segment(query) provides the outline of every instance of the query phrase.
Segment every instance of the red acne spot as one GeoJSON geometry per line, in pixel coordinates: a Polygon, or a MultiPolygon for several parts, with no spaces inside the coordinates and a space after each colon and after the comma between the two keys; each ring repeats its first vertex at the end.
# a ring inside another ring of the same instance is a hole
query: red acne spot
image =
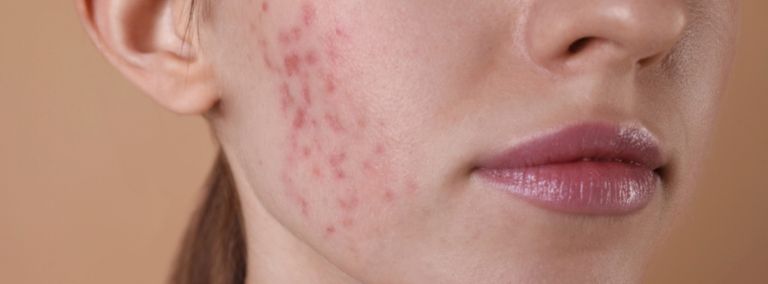
{"type": "Polygon", "coordinates": [[[324,117],[329,127],[334,131],[338,133],[344,132],[344,128],[340,122],[339,117],[333,114],[326,114],[325,117],[324,117]]]}
{"type": "Polygon", "coordinates": [[[287,76],[292,76],[298,74],[300,70],[300,68],[301,60],[299,56],[295,54],[290,54],[284,58],[284,64],[287,76]]]}
{"type": "Polygon", "coordinates": [[[380,144],[378,144],[375,148],[374,153],[378,155],[383,155],[385,153],[385,149],[384,145],[380,144]]]}
{"type": "Polygon", "coordinates": [[[335,32],[336,36],[344,38],[348,37],[348,36],[344,30],[340,27],[337,26],[335,29],[335,32]]]}
{"type": "Polygon", "coordinates": [[[302,153],[303,157],[307,158],[311,156],[312,155],[312,151],[310,147],[305,146],[304,148],[303,146],[302,153]]]}
{"type": "Polygon", "coordinates": [[[265,1],[261,5],[261,11],[264,12],[268,12],[269,8],[269,3],[265,1]]]}
{"type": "Polygon", "coordinates": [[[293,122],[293,127],[297,129],[300,129],[304,127],[306,119],[306,112],[303,108],[299,108],[301,109],[298,109],[295,115],[293,122]]]}
{"type": "Polygon", "coordinates": [[[336,231],[336,230],[335,226],[331,225],[326,227],[325,231],[327,235],[333,235],[336,231]]]}
{"type": "Polygon", "coordinates": [[[294,100],[290,92],[289,84],[285,83],[284,82],[281,86],[281,106],[283,113],[287,113],[288,109],[294,104],[294,100]]]}
{"type": "Polygon", "coordinates": [[[302,94],[305,101],[308,105],[310,105],[312,104],[311,95],[311,91],[308,83],[306,82],[305,81],[302,87],[302,94]]]}
{"type": "Polygon", "coordinates": [[[386,189],[384,193],[384,200],[388,202],[390,202],[394,201],[395,197],[395,195],[393,191],[389,189],[386,189]]]}
{"type": "Polygon", "coordinates": [[[322,178],[323,176],[321,169],[317,166],[313,166],[312,173],[315,178],[322,178]]]}
{"type": "Polygon", "coordinates": [[[339,207],[340,208],[345,211],[348,211],[353,209],[357,207],[359,203],[359,201],[356,196],[351,196],[351,197],[344,199],[337,199],[339,207]]]}
{"type": "Polygon", "coordinates": [[[302,36],[302,30],[298,27],[294,27],[289,30],[290,31],[280,33],[278,37],[278,39],[283,45],[287,45],[300,40],[302,36]]]}
{"type": "Polygon", "coordinates": [[[316,15],[316,10],[314,6],[310,3],[305,3],[302,8],[302,19],[305,26],[309,26],[315,21],[316,15]]]}
{"type": "Polygon", "coordinates": [[[337,87],[336,86],[336,81],[334,77],[330,75],[326,75],[324,79],[325,83],[325,88],[326,92],[330,94],[335,92],[337,87]]]}
{"type": "Polygon", "coordinates": [[[287,44],[291,43],[291,39],[289,34],[287,33],[282,33],[278,36],[278,40],[283,44],[287,44]]]}
{"type": "Polygon", "coordinates": [[[308,65],[314,65],[317,63],[318,59],[316,53],[312,51],[309,51],[305,56],[305,61],[306,61],[308,65]]]}
{"type": "Polygon", "coordinates": [[[340,154],[335,154],[330,157],[329,160],[329,164],[333,167],[339,167],[346,159],[347,158],[345,153],[338,153],[340,154]]]}
{"type": "Polygon", "coordinates": [[[301,197],[299,197],[299,201],[301,208],[302,215],[303,215],[306,217],[308,217],[309,213],[309,207],[308,203],[305,198],[301,197]]]}
{"type": "Polygon", "coordinates": [[[330,156],[328,161],[334,172],[334,177],[338,180],[342,180],[346,178],[346,173],[341,169],[341,165],[343,164],[346,159],[346,154],[344,153],[341,153],[330,156]]]}
{"type": "Polygon", "coordinates": [[[343,170],[339,169],[336,169],[334,175],[335,173],[335,178],[338,180],[344,180],[346,178],[346,174],[343,170]]]}

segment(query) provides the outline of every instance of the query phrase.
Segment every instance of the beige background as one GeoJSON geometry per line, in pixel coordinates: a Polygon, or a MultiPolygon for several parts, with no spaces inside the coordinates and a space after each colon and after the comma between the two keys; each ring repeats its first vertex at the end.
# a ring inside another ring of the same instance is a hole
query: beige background
{"type": "MultiPolygon", "coordinates": [[[[199,189],[214,155],[213,142],[202,119],[172,115],[161,109],[143,96],[100,58],[80,30],[71,1],[4,1],[0,2],[0,283],[163,283],[182,231],[200,193],[199,189]]],[[[689,216],[654,262],[648,283],[768,283],[768,16],[768,0],[744,0],[742,36],[734,79],[724,103],[716,141],[698,197],[689,216]]]]}

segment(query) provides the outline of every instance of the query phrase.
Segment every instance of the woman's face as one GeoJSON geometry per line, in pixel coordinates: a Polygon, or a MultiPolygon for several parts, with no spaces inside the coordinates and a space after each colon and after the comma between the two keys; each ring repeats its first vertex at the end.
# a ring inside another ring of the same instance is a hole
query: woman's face
{"type": "Polygon", "coordinates": [[[617,282],[638,277],[651,249],[677,209],[690,195],[708,138],[731,53],[736,1],[710,0],[528,0],[506,1],[444,0],[216,0],[201,30],[202,47],[213,63],[222,95],[221,114],[213,122],[235,171],[244,200],[253,196],[275,221],[351,277],[366,283],[502,283],[536,281],[617,282]],[[545,195],[572,193],[574,185],[597,192],[596,203],[584,198],[559,198],[545,195]],[[573,158],[558,169],[554,159],[573,158]],[[551,161],[543,167],[533,161],[551,161]]]}

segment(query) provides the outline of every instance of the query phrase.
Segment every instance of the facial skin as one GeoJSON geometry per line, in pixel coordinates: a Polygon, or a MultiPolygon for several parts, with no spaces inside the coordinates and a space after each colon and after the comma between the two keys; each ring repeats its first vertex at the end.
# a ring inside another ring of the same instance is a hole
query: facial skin
{"type": "MultiPolygon", "coordinates": [[[[208,117],[234,170],[247,220],[250,283],[558,283],[629,283],[639,281],[652,249],[691,194],[707,144],[718,100],[730,65],[737,1],[709,0],[535,0],[501,1],[446,0],[228,0],[214,2],[199,25],[192,51],[203,67],[193,66],[192,92],[171,100],[170,109],[186,113],[209,112],[208,117]],[[472,176],[478,160],[545,130],[582,121],[641,124],[659,138],[666,160],[663,188],[643,210],[620,216],[591,216],[563,214],[536,207],[490,188],[472,176]],[[572,44],[587,37],[580,48],[572,44]]],[[[163,91],[149,90],[162,104],[163,91]]],[[[186,1],[171,1],[179,7],[186,1]]]]}

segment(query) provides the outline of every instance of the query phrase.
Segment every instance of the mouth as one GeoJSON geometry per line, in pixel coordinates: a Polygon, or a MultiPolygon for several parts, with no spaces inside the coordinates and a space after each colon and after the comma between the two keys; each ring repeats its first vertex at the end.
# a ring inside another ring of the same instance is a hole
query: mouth
{"type": "Polygon", "coordinates": [[[656,192],[662,188],[662,174],[665,163],[658,141],[652,133],[645,128],[625,127],[610,124],[590,123],[571,126],[534,138],[494,155],[480,162],[472,173],[492,188],[499,189],[540,208],[564,213],[590,215],[616,215],[627,214],[640,210],[648,205],[656,192]]]}

